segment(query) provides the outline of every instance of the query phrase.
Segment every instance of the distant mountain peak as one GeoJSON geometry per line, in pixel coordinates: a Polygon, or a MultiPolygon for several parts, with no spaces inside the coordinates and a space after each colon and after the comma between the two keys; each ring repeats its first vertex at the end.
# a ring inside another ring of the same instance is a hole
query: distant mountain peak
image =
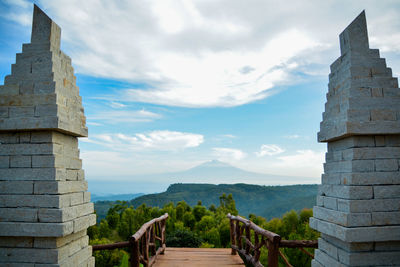
{"type": "Polygon", "coordinates": [[[195,167],[234,167],[229,164],[218,160],[217,160],[214,159],[214,160],[207,161],[195,167]]]}

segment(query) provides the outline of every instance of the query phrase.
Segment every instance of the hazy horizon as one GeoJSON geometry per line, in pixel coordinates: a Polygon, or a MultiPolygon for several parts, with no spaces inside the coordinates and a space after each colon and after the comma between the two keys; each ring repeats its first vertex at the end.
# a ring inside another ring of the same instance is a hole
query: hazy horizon
{"type": "Polygon", "coordinates": [[[250,172],[232,166],[226,163],[216,160],[212,160],[181,172],[177,172],[163,173],[133,176],[105,177],[102,179],[88,180],[89,186],[89,191],[97,195],[129,194],[138,193],[157,193],[165,191],[169,185],[177,183],[193,184],[236,184],[241,183],[261,185],[284,185],[307,184],[315,184],[319,183],[319,178],[313,178],[290,176],[281,176],[270,174],[265,174],[250,172]]]}

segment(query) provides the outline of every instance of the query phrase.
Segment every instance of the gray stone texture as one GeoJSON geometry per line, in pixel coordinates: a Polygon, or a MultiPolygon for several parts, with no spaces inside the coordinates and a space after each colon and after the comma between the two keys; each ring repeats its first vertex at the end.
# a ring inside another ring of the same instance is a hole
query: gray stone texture
{"type": "Polygon", "coordinates": [[[365,14],[363,13],[347,27],[340,36],[341,56],[331,66],[331,73],[329,76],[329,89],[320,131],[318,134],[318,140],[322,142],[332,141],[343,137],[355,135],[368,135],[395,134],[400,132],[400,118],[398,115],[400,111],[400,101],[397,78],[393,78],[391,69],[387,68],[385,60],[379,57],[379,50],[369,48],[365,14]],[[386,95],[384,91],[391,91],[386,95]]]}
{"type": "Polygon", "coordinates": [[[4,85],[0,86],[0,266],[94,266],[94,260],[86,231],[88,227],[96,223],[96,219],[82,168],[82,162],[79,156],[78,141],[77,137],[88,135],[78,88],[75,83],[75,78],[70,58],[60,51],[61,29],[35,5],[34,10],[31,44],[23,44],[23,50],[16,58],[16,63],[12,65],[11,75],[6,76],[4,85]]]}
{"type": "Polygon", "coordinates": [[[369,48],[365,15],[363,11],[340,35],[341,56],[331,66],[331,73],[329,77],[327,100],[318,138],[319,142],[327,142],[326,160],[313,216],[310,220],[310,226],[322,233],[312,266],[400,266],[400,95],[397,79],[392,77],[391,69],[386,67],[385,60],[379,57],[379,50],[369,48]]]}
{"type": "Polygon", "coordinates": [[[49,129],[69,134],[75,136],[87,136],[87,129],[85,125],[85,117],[83,112],[82,103],[71,63],[71,59],[60,50],[61,28],[39,9],[35,6],[34,13],[31,43],[23,45],[23,52],[16,55],[16,63],[12,65],[11,74],[6,76],[4,84],[0,88],[0,131],[49,129]]]}

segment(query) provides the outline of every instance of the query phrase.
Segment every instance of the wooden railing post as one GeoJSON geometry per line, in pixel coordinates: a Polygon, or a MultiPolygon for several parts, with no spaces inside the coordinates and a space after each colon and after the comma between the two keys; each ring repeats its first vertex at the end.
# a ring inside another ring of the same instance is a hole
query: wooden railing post
{"type": "Polygon", "coordinates": [[[131,237],[129,241],[130,243],[130,267],[140,267],[139,250],[139,246],[138,241],[136,241],[134,237],[131,237]]]}
{"type": "Polygon", "coordinates": [[[129,241],[119,242],[111,244],[101,245],[93,245],[93,251],[109,249],[125,248],[128,247],[130,252],[130,257],[129,261],[131,267],[139,267],[141,262],[146,267],[152,266],[155,262],[157,255],[164,254],[166,247],[166,240],[165,236],[166,224],[166,219],[168,218],[168,214],[166,213],[158,218],[153,219],[142,225],[142,226],[135,234],[130,237],[129,241]],[[157,250],[157,244],[156,240],[160,241],[160,245],[157,250]],[[157,227],[159,231],[159,235],[157,235],[157,227]]]}
{"type": "Polygon", "coordinates": [[[142,255],[144,259],[144,263],[143,265],[144,267],[148,267],[149,265],[149,244],[148,240],[149,234],[148,228],[145,232],[145,233],[142,238],[142,255]]]}
{"type": "Polygon", "coordinates": [[[239,250],[242,249],[241,235],[240,226],[240,222],[238,221],[236,221],[236,245],[237,245],[239,250]]]}
{"type": "Polygon", "coordinates": [[[274,238],[273,239],[268,241],[268,267],[278,267],[279,246],[279,245],[281,237],[279,236],[274,236],[274,238]]]}
{"type": "Polygon", "coordinates": [[[246,239],[246,247],[245,245],[246,254],[250,254],[250,243],[248,242],[251,242],[250,228],[250,224],[246,224],[245,229],[246,233],[245,231],[246,239]]]}
{"type": "MultiPolygon", "coordinates": [[[[231,218],[229,218],[230,222],[230,235],[231,245],[236,245],[235,231],[235,227],[234,222],[231,218]]],[[[236,251],[232,246],[231,251],[231,255],[236,255],[237,253],[236,251]]],[[[231,214],[228,214],[228,218],[230,215],[231,214]]]]}
{"type": "Polygon", "coordinates": [[[162,250],[160,254],[164,254],[166,246],[166,233],[165,235],[166,229],[166,220],[164,220],[160,222],[161,224],[161,241],[162,239],[161,243],[163,244],[161,244],[162,250]]]}
{"type": "Polygon", "coordinates": [[[318,248],[318,240],[281,240],[281,237],[277,234],[264,229],[255,224],[249,220],[246,219],[239,216],[233,216],[229,213],[227,216],[230,220],[230,233],[232,249],[231,255],[239,254],[247,266],[260,267],[264,266],[259,262],[262,247],[266,246],[268,250],[268,267],[278,267],[278,260],[280,255],[288,267],[291,266],[284,254],[279,249],[280,247],[291,248],[298,248],[307,255],[312,258],[315,257],[311,253],[304,249],[304,247],[311,248],[318,248]],[[252,231],[254,231],[254,242],[251,241],[252,231]],[[245,244],[243,246],[243,240],[245,240],[245,244]]]}
{"type": "Polygon", "coordinates": [[[150,245],[151,256],[154,256],[156,253],[156,241],[155,236],[156,232],[156,228],[155,226],[157,225],[152,225],[152,227],[150,229],[150,243],[151,247],[150,245]]]}
{"type": "Polygon", "coordinates": [[[260,257],[260,249],[262,248],[258,248],[259,246],[259,238],[257,233],[255,231],[254,234],[254,242],[255,240],[254,246],[256,249],[254,251],[254,258],[256,262],[258,262],[260,257]]]}

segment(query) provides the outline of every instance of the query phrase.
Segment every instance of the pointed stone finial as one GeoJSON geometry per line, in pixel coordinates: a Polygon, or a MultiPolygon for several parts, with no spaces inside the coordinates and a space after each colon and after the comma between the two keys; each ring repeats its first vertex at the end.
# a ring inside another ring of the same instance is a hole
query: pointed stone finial
{"type": "Polygon", "coordinates": [[[365,15],[365,11],[362,11],[340,35],[340,42],[341,56],[348,52],[355,50],[358,52],[368,52],[369,47],[366,18],[365,15]]]}
{"type": "Polygon", "coordinates": [[[61,29],[58,25],[54,22],[36,5],[34,5],[34,10],[32,27],[31,44],[46,44],[50,43],[50,47],[60,49],[61,29]]]}
{"type": "Polygon", "coordinates": [[[398,80],[392,76],[392,70],[388,68],[384,59],[380,57],[378,49],[369,49],[365,12],[363,11],[340,35],[341,55],[331,66],[331,72],[329,76],[329,80],[327,100],[318,138],[318,142],[329,142],[349,136],[375,134],[375,135],[390,134],[400,134],[400,118],[399,113],[400,101],[398,97],[393,97],[398,95],[398,80]]]}
{"type": "Polygon", "coordinates": [[[87,136],[86,120],[82,106],[82,102],[70,58],[60,50],[61,28],[35,4],[34,8],[31,43],[23,45],[22,52],[16,55],[16,63],[12,65],[11,74],[5,77],[4,86],[0,84],[0,132],[22,130],[26,131],[35,130],[52,130],[76,136],[87,136]]]}

